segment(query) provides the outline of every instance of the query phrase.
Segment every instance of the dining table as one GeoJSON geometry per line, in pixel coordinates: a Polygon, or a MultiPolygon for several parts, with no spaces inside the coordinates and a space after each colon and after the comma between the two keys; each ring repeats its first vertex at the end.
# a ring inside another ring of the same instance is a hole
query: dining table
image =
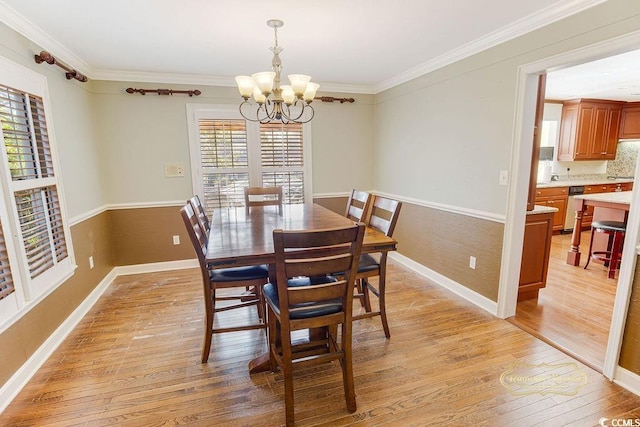
{"type": "MultiPolygon", "coordinates": [[[[262,206],[252,207],[248,210],[243,207],[216,209],[211,219],[211,226],[206,255],[206,261],[210,268],[229,268],[265,264],[269,265],[271,272],[275,262],[275,255],[273,241],[273,229],[292,230],[308,230],[341,227],[352,225],[353,221],[320,205],[312,203],[303,203],[278,206],[262,206]]],[[[394,251],[398,248],[396,240],[373,228],[366,227],[361,253],[374,253],[394,251]]],[[[262,372],[269,369],[269,353],[258,356],[249,363],[250,373],[262,372]]]]}

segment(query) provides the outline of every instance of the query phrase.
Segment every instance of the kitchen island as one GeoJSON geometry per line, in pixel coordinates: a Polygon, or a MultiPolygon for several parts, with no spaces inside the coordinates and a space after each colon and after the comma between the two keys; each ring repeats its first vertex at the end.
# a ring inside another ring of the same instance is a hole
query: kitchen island
{"type": "MultiPolygon", "coordinates": [[[[632,195],[632,191],[617,192],[577,195],[574,199],[575,220],[571,243],[571,247],[567,255],[567,264],[575,266],[578,266],[580,262],[580,245],[582,225],[582,221],[584,213],[588,206],[594,206],[593,221],[604,220],[619,221],[626,222],[631,202],[632,195]]],[[[594,248],[602,245],[602,243],[594,241],[594,248]]]]}

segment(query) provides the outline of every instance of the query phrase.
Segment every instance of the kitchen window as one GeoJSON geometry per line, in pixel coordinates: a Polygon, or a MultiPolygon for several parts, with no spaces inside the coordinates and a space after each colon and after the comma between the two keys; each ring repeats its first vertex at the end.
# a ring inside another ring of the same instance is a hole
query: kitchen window
{"type": "Polygon", "coordinates": [[[2,124],[0,135],[3,146],[0,152],[0,196],[3,202],[0,207],[0,325],[46,295],[72,274],[75,264],[72,254],[70,235],[62,201],[54,139],[48,121],[51,115],[47,99],[46,79],[42,76],[3,58],[0,62],[0,120],[2,124]]]}
{"type": "Polygon", "coordinates": [[[244,186],[282,186],[284,203],[289,204],[303,203],[311,198],[311,154],[310,133],[306,124],[262,124],[245,120],[234,110],[219,108],[209,108],[198,105],[187,105],[193,186],[195,193],[201,196],[206,211],[210,216],[214,209],[244,206],[244,186]]]}

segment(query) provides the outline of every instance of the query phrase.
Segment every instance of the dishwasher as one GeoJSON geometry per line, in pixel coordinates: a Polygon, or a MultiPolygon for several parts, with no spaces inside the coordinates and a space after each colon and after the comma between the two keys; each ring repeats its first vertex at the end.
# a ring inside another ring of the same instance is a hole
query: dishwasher
{"type": "Polygon", "coordinates": [[[573,231],[575,217],[574,198],[576,195],[580,195],[584,194],[585,186],[570,186],[568,190],[568,201],[566,211],[564,226],[563,232],[568,233],[573,231]]]}

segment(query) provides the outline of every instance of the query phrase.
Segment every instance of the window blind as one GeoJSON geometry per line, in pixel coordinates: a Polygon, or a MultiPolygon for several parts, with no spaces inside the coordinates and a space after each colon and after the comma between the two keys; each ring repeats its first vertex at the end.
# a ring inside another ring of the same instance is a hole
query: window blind
{"type": "Polygon", "coordinates": [[[29,270],[30,277],[33,279],[54,266],[68,255],[60,203],[54,178],[54,168],[46,121],[44,105],[41,98],[6,86],[0,86],[0,117],[8,164],[13,182],[20,182],[20,188],[13,191],[19,227],[21,232],[22,246],[29,270]]]}
{"type": "Polygon", "coordinates": [[[4,298],[14,292],[15,288],[11,272],[11,268],[9,262],[8,255],[3,232],[0,226],[0,300],[4,298]]]}
{"type": "Polygon", "coordinates": [[[244,187],[249,186],[249,168],[246,126],[244,120],[215,120],[208,119],[199,121],[199,132],[201,161],[204,196],[203,206],[209,216],[215,208],[244,206],[244,187]]]}
{"type": "Polygon", "coordinates": [[[262,173],[262,186],[283,186],[283,203],[292,204],[304,203],[304,173],[303,169],[304,161],[302,124],[282,124],[270,123],[260,125],[262,173]]]}

